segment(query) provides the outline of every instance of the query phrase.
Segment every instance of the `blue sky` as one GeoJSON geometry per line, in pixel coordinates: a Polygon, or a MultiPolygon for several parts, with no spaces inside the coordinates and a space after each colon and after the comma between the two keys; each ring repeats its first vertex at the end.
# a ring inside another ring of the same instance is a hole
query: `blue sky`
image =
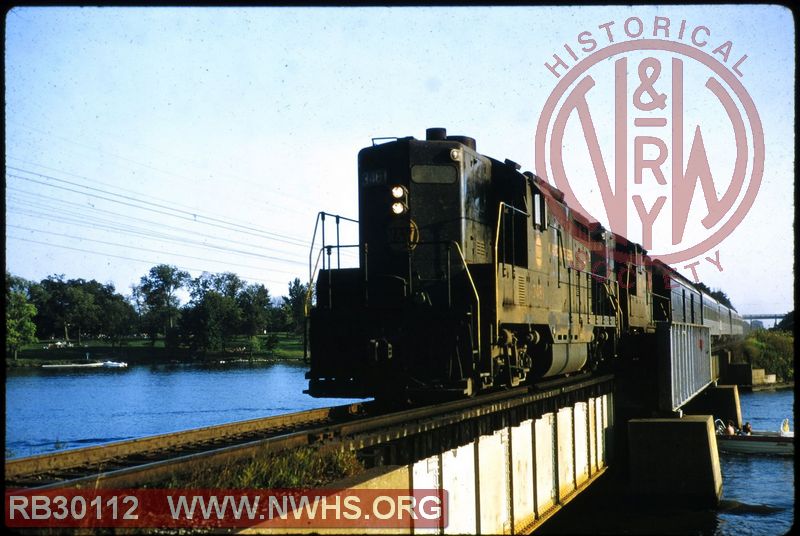
{"type": "MultiPolygon", "coordinates": [[[[748,54],[741,81],[753,100],[763,123],[767,151],[763,185],[745,221],[718,247],[725,271],[720,272],[706,262],[697,273],[710,286],[724,289],[742,312],[783,312],[793,309],[794,24],[789,10],[774,6],[375,8],[16,8],[6,14],[6,264],[11,273],[37,280],[56,273],[113,283],[124,294],[155,263],[175,264],[193,273],[233,271],[249,281],[265,283],[274,295],[282,295],[293,277],[307,278],[309,244],[317,210],[356,216],[356,154],[376,136],[424,136],[425,127],[439,126],[477,139],[478,151],[499,159],[511,158],[534,172],[534,134],[541,110],[557,81],[543,65],[586,29],[601,41],[598,25],[614,20],[616,29],[631,15],[651,24],[655,15],[710,28],[711,42],[733,41],[732,57],[748,54]]],[[[722,161],[730,150],[710,114],[701,109],[697,120],[708,124],[709,157],[722,161]]],[[[578,151],[573,152],[575,170],[587,169],[578,151]]]]}

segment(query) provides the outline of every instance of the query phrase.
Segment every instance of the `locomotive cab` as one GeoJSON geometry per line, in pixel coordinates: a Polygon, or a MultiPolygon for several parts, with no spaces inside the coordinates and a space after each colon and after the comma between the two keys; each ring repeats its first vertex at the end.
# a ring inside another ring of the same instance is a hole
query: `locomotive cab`
{"type": "Polygon", "coordinates": [[[447,272],[446,251],[457,245],[469,263],[488,262],[487,245],[491,239],[491,230],[486,217],[491,167],[488,159],[476,153],[474,140],[463,136],[446,136],[444,129],[429,129],[427,139],[423,141],[407,138],[366,148],[359,153],[359,209],[361,256],[361,266],[377,276],[391,276],[403,279],[410,285],[414,279],[441,280],[447,272]]]}
{"type": "Polygon", "coordinates": [[[395,399],[406,395],[398,390],[472,395],[480,351],[478,292],[468,266],[490,262],[492,229],[487,216],[492,168],[489,159],[476,153],[474,139],[460,136],[447,136],[444,129],[429,129],[425,140],[404,138],[362,149],[358,156],[359,226],[359,269],[321,270],[316,287],[316,304],[311,312],[309,392],[312,396],[384,396],[395,399]]]}

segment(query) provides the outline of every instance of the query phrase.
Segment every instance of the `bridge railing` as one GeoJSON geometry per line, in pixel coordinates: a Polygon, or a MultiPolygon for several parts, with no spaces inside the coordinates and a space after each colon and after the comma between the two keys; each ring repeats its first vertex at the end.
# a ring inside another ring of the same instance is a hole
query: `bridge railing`
{"type": "Polygon", "coordinates": [[[714,381],[718,378],[718,367],[715,363],[710,351],[710,331],[708,327],[696,324],[674,323],[660,323],[657,327],[657,348],[659,363],[659,409],[666,412],[675,412],[714,381]]]}

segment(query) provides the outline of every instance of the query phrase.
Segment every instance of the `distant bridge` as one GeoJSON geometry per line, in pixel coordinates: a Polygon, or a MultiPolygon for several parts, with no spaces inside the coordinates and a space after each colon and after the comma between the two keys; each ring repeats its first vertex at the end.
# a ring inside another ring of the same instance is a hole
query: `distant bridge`
{"type": "Polygon", "coordinates": [[[782,320],[786,315],[788,313],[780,314],[768,313],[766,314],[752,314],[742,315],[742,318],[752,324],[752,321],[757,320],[774,320],[774,324],[777,326],[778,322],[782,320]]]}
{"type": "Polygon", "coordinates": [[[781,320],[785,317],[787,313],[781,314],[756,314],[742,315],[743,319],[748,320],[768,320],[772,319],[777,320],[781,320]]]}

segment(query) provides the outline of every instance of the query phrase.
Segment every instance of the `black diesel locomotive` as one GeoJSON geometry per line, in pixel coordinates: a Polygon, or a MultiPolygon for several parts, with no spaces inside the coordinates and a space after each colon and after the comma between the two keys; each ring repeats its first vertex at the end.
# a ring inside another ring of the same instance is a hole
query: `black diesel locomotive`
{"type": "MultiPolygon", "coordinates": [[[[741,333],[741,318],[665,265],[649,259],[642,247],[591,222],[564,204],[562,193],[509,159],[502,162],[477,153],[474,138],[447,135],[445,129],[432,128],[423,141],[408,137],[366,147],[358,155],[359,205],[359,267],[335,269],[328,265],[317,274],[307,332],[310,351],[309,394],[318,397],[370,397],[407,400],[430,395],[470,396],[489,388],[518,385],[527,380],[566,375],[597,367],[604,361],[638,346],[626,343],[655,333],[656,322],[676,321],[708,325],[712,336],[741,333]]],[[[328,254],[338,246],[324,246],[328,254]]]]}

